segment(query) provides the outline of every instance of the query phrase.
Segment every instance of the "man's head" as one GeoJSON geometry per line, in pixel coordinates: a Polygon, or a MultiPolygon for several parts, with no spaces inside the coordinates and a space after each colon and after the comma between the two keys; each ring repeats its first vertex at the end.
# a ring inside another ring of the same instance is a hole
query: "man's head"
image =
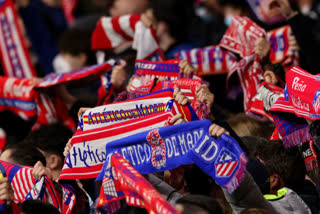
{"type": "Polygon", "coordinates": [[[273,194],[283,187],[287,187],[295,191],[295,192],[299,192],[300,188],[304,185],[306,171],[304,161],[297,147],[288,148],[284,148],[282,141],[270,141],[266,144],[262,145],[262,144],[258,145],[257,152],[258,157],[268,170],[270,177],[270,193],[273,194]]]}
{"type": "Polygon", "coordinates": [[[91,51],[91,36],[92,32],[88,30],[81,30],[73,29],[63,33],[59,41],[60,56],[61,56],[64,61],[68,64],[71,70],[72,71],[78,69],[80,69],[88,65],[96,63],[95,62],[95,56],[93,51],[91,51]]]}
{"type": "Polygon", "coordinates": [[[48,203],[43,202],[39,200],[25,200],[21,205],[21,213],[24,214],[39,214],[43,213],[50,214],[58,214],[60,213],[58,209],[57,209],[52,205],[48,203]]]}
{"type": "Polygon", "coordinates": [[[46,160],[42,153],[36,148],[34,146],[24,143],[26,142],[22,142],[20,143],[15,144],[11,145],[8,145],[0,157],[0,160],[11,163],[24,166],[33,166],[39,161],[41,161],[44,165],[46,164],[46,160]]]}
{"type": "Polygon", "coordinates": [[[169,37],[175,43],[185,42],[187,36],[188,26],[192,20],[194,13],[193,8],[194,0],[150,0],[150,10],[152,14],[152,18],[154,21],[157,36],[159,39],[161,46],[161,39],[169,37]]]}
{"type": "Polygon", "coordinates": [[[214,199],[210,197],[199,195],[187,195],[177,200],[176,204],[176,209],[182,214],[196,214],[194,213],[201,214],[222,214],[222,210],[218,202],[214,199]]]}
{"type": "Polygon", "coordinates": [[[42,126],[37,130],[33,131],[26,137],[24,141],[29,144],[37,148],[42,152],[46,159],[47,164],[46,165],[53,173],[54,180],[58,177],[63,166],[64,159],[63,152],[67,142],[72,136],[72,132],[66,127],[61,124],[51,124],[53,125],[42,126]]]}

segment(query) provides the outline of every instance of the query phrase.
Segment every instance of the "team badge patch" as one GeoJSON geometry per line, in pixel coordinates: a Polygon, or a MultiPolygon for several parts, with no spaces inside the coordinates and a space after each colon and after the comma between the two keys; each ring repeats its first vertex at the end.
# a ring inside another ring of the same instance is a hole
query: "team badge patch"
{"type": "Polygon", "coordinates": [[[159,134],[159,129],[155,129],[151,131],[150,131],[146,138],[148,142],[151,146],[152,150],[152,165],[157,168],[165,167],[166,161],[166,149],[164,140],[163,140],[159,134]]]}
{"type": "Polygon", "coordinates": [[[238,164],[238,161],[235,155],[226,149],[224,147],[220,152],[220,153],[217,160],[215,164],[216,170],[216,175],[220,177],[228,177],[232,175],[238,164]]]}
{"type": "Polygon", "coordinates": [[[320,89],[315,93],[314,98],[314,100],[312,104],[314,109],[316,113],[319,113],[320,103],[320,89]]]}

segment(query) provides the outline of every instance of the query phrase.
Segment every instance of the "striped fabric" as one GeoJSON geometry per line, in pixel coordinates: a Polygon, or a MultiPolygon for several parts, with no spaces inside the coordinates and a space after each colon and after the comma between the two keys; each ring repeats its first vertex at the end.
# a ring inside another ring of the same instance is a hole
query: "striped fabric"
{"type": "Polygon", "coordinates": [[[226,73],[233,70],[236,65],[236,59],[233,54],[223,49],[218,46],[210,46],[212,47],[200,48],[193,49],[186,51],[182,51],[177,54],[177,58],[180,60],[186,60],[196,68],[198,69],[200,75],[212,75],[226,73]]]}
{"type": "Polygon", "coordinates": [[[99,21],[94,32],[93,33],[91,46],[93,50],[110,49],[118,47],[122,44],[129,42],[133,42],[133,49],[137,50],[137,59],[143,59],[155,61],[160,61],[164,60],[164,56],[160,48],[155,34],[155,30],[151,27],[147,29],[144,25],[140,20],[140,15],[136,14],[132,15],[126,15],[118,17],[102,17],[99,21]]]}
{"type": "Polygon", "coordinates": [[[17,13],[13,0],[2,0],[0,3],[0,57],[2,65],[5,75],[10,77],[25,78],[31,78],[37,76],[34,68],[31,62],[31,58],[24,42],[23,36],[18,22],[17,13]]]}
{"type": "MultiPolygon", "coordinates": [[[[14,201],[17,203],[21,203],[25,200],[29,199],[32,195],[34,196],[38,194],[31,192],[35,190],[36,180],[33,178],[32,173],[33,169],[28,167],[23,167],[2,161],[0,161],[1,171],[8,179],[11,184],[14,191],[14,201]]],[[[40,188],[44,192],[43,197],[37,198],[53,205],[60,210],[61,206],[60,205],[60,199],[54,190],[52,182],[48,178],[44,178],[43,182],[40,188]]]]}

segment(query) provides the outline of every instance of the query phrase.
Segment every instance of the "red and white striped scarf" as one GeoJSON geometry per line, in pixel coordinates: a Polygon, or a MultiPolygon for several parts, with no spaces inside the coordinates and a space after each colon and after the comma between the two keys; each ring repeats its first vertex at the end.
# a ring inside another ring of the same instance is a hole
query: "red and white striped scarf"
{"type": "Polygon", "coordinates": [[[126,42],[133,42],[133,49],[137,50],[137,59],[142,59],[156,61],[161,61],[165,59],[163,54],[159,47],[157,39],[155,34],[155,30],[151,27],[147,29],[144,25],[140,20],[140,14],[135,14],[133,15],[126,15],[118,17],[102,17],[99,21],[94,32],[93,33],[91,46],[93,50],[110,49],[115,48],[126,42]]]}
{"type": "MultiPolygon", "coordinates": [[[[170,125],[168,120],[179,113],[183,115],[187,121],[195,120],[198,119],[191,106],[181,106],[172,100],[172,90],[168,90],[160,93],[153,99],[151,97],[155,95],[147,96],[132,100],[113,104],[107,105],[101,108],[105,113],[104,108],[110,109],[115,112],[115,114],[109,113],[105,119],[103,114],[97,114],[95,121],[98,124],[92,124],[84,128],[85,131],[78,130],[74,135],[71,142],[73,146],[69,154],[65,160],[65,163],[60,176],[59,180],[68,179],[82,179],[95,178],[101,170],[106,158],[105,146],[109,142],[138,133],[154,128],[170,125]],[[170,105],[162,105],[163,103],[159,99],[159,97],[163,97],[170,102],[174,102],[170,105]],[[136,108],[141,100],[143,104],[139,104],[139,110],[136,108]],[[156,105],[158,110],[164,110],[155,112],[155,107],[156,105]],[[104,120],[108,121],[108,123],[100,123],[104,120]],[[114,120],[118,117],[117,121],[114,120]],[[127,118],[127,116],[132,115],[127,118]]],[[[86,112],[86,116],[91,112],[97,112],[95,109],[94,111],[86,112]]]]}
{"type": "Polygon", "coordinates": [[[37,93],[33,89],[35,82],[31,79],[19,79],[11,77],[0,77],[0,111],[10,110],[11,111],[22,118],[22,119],[27,120],[37,115],[37,105],[35,101],[37,93]]]}
{"type": "Polygon", "coordinates": [[[223,49],[218,46],[209,46],[211,47],[193,49],[186,51],[182,51],[177,54],[177,58],[180,60],[186,60],[196,68],[198,69],[200,75],[211,75],[227,73],[233,70],[236,65],[236,60],[235,56],[231,53],[223,49]]]}
{"type": "Polygon", "coordinates": [[[24,39],[19,25],[17,12],[14,4],[12,0],[5,0],[0,2],[0,55],[2,66],[4,70],[5,75],[10,77],[25,78],[31,78],[37,76],[34,68],[31,62],[31,58],[24,42],[24,39]]]}
{"type": "MultiPolygon", "coordinates": [[[[13,188],[14,192],[14,201],[17,203],[21,203],[25,200],[27,195],[32,191],[34,186],[35,186],[36,182],[32,175],[33,168],[28,167],[24,167],[9,163],[0,160],[1,167],[1,171],[5,171],[2,173],[7,177],[13,188]]],[[[53,205],[60,210],[61,206],[61,200],[56,192],[50,179],[45,178],[44,186],[45,190],[44,196],[42,200],[53,205]]]]}
{"type": "Polygon", "coordinates": [[[284,66],[287,71],[291,69],[294,66],[298,66],[299,64],[299,56],[298,52],[294,50],[290,47],[289,38],[290,34],[292,34],[292,31],[290,26],[285,26],[268,32],[268,39],[271,44],[270,55],[270,59],[273,64],[279,63],[283,63],[284,66]]]}

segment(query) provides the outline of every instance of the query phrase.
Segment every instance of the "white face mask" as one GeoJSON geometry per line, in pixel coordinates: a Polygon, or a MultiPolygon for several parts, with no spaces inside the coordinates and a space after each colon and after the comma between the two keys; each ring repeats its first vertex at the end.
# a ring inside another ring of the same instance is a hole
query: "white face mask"
{"type": "Polygon", "coordinates": [[[58,74],[67,73],[71,71],[72,71],[71,65],[59,54],[54,58],[53,62],[53,66],[56,74],[57,73],[58,74]]]}
{"type": "Polygon", "coordinates": [[[234,16],[230,15],[227,15],[224,19],[224,21],[225,25],[230,26],[232,22],[232,17],[234,16]]]}

